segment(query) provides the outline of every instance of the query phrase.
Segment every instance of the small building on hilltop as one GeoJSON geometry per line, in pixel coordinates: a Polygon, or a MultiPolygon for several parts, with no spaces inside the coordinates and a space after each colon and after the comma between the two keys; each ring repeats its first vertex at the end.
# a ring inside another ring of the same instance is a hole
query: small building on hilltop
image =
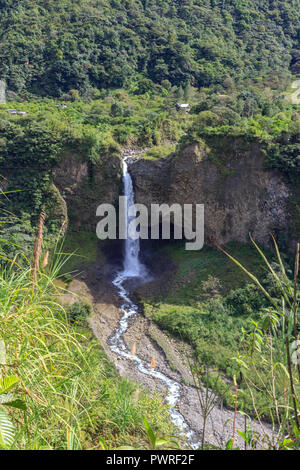
{"type": "Polygon", "coordinates": [[[6,110],[9,114],[14,115],[23,115],[23,116],[27,115],[27,112],[23,111],[19,111],[15,109],[8,109],[6,110]]]}
{"type": "Polygon", "coordinates": [[[183,111],[187,113],[189,113],[191,109],[190,105],[187,103],[177,103],[177,108],[179,111],[183,111]]]}

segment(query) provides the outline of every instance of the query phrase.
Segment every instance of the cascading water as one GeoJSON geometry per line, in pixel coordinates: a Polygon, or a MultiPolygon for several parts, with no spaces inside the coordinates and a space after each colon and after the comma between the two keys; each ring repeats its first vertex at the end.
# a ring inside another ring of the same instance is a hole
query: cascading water
{"type": "Polygon", "coordinates": [[[133,218],[128,215],[130,206],[134,205],[134,193],[132,179],[128,170],[127,159],[125,156],[123,159],[123,174],[124,194],[127,198],[127,237],[125,241],[124,266],[124,276],[128,278],[131,277],[140,277],[142,273],[142,268],[141,264],[139,260],[140,244],[140,239],[133,240],[128,232],[128,228],[130,223],[133,218]]]}
{"type": "MultiPolygon", "coordinates": [[[[147,278],[147,272],[146,268],[141,262],[139,258],[140,246],[140,241],[127,237],[125,244],[125,248],[123,270],[118,273],[113,282],[118,291],[120,298],[124,300],[121,310],[123,314],[120,320],[119,326],[114,335],[110,338],[108,343],[111,350],[115,353],[132,362],[138,369],[143,374],[154,377],[164,383],[168,390],[166,401],[170,408],[170,414],[172,421],[184,434],[191,446],[196,449],[200,444],[199,439],[194,432],[189,427],[176,407],[180,399],[182,386],[177,382],[164,374],[156,370],[150,370],[149,364],[136,355],[132,355],[125,345],[124,335],[132,322],[138,315],[138,308],[130,298],[127,290],[124,286],[125,281],[131,278],[147,278]]],[[[134,193],[132,180],[127,166],[128,156],[124,154],[123,161],[123,176],[124,192],[127,197],[127,216],[130,205],[134,204],[134,193]]],[[[127,217],[127,232],[131,218],[127,217]]]]}

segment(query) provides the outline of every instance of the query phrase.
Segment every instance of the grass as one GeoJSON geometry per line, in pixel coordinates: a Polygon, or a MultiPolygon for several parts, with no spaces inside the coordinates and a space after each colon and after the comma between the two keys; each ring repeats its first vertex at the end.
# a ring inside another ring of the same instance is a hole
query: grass
{"type": "MultiPolygon", "coordinates": [[[[96,99],[90,102],[79,101],[63,103],[52,99],[34,99],[25,102],[0,105],[0,117],[4,122],[9,121],[21,127],[30,119],[34,118],[39,122],[43,122],[57,133],[58,138],[63,144],[63,152],[75,148],[77,154],[84,155],[85,160],[89,158],[95,163],[102,160],[100,155],[108,154],[119,154],[122,145],[141,145],[142,147],[162,144],[163,142],[176,141],[184,134],[191,119],[190,115],[179,115],[176,110],[176,102],[175,97],[156,94],[151,98],[147,93],[143,95],[126,94],[123,90],[115,90],[110,92],[110,96],[102,99],[96,99]],[[12,108],[27,112],[27,116],[11,116],[5,109],[12,108]],[[111,110],[112,104],[119,104],[119,111],[116,116],[111,110]],[[67,106],[62,108],[62,104],[67,106]]],[[[165,152],[169,145],[161,145],[165,152]]]]}
{"type": "Polygon", "coordinates": [[[99,241],[95,233],[91,232],[68,232],[64,241],[63,248],[62,248],[64,253],[73,254],[66,261],[63,265],[62,268],[61,274],[75,274],[80,269],[97,259],[101,259],[101,252],[98,245],[99,241]]]}
{"type": "Polygon", "coordinates": [[[57,274],[61,269],[61,265],[57,262],[51,272],[39,272],[36,287],[32,285],[31,269],[16,269],[13,264],[0,270],[0,343],[1,349],[0,376],[5,377],[14,376],[20,379],[12,399],[22,399],[26,405],[26,410],[10,409],[10,416],[15,426],[15,436],[11,449],[84,449],[99,448],[99,439],[103,437],[111,448],[125,443],[135,446],[146,441],[146,432],[143,425],[143,416],[147,417],[155,428],[159,428],[162,433],[174,433],[174,427],[170,423],[167,408],[158,397],[151,398],[135,384],[119,377],[99,344],[93,337],[84,318],[76,319],[57,302],[57,290],[52,285],[57,274]]]}
{"type": "MultiPolygon", "coordinates": [[[[222,288],[222,293],[226,294],[229,290],[238,288],[243,286],[248,280],[247,276],[222,253],[210,247],[206,246],[200,251],[189,251],[185,250],[184,246],[179,244],[174,244],[162,249],[177,266],[176,278],[173,281],[174,284],[168,294],[167,299],[179,304],[191,304],[196,301],[201,297],[201,283],[206,280],[211,276],[216,277],[220,280],[222,288]]],[[[227,245],[227,251],[230,253],[253,272],[259,275],[263,274],[265,271],[261,264],[259,256],[254,248],[249,245],[232,242],[227,245]]]]}
{"type": "Polygon", "coordinates": [[[76,434],[78,442],[80,437],[80,421],[88,418],[93,389],[90,385],[90,380],[97,381],[98,373],[91,369],[93,361],[96,355],[101,363],[102,374],[105,369],[103,354],[95,349],[95,344],[88,342],[86,337],[71,327],[63,310],[57,303],[51,292],[51,280],[44,275],[35,289],[33,288],[29,270],[18,272],[10,270],[1,273],[0,283],[1,313],[0,323],[1,337],[6,347],[6,366],[2,372],[15,375],[21,379],[19,394],[24,396],[28,411],[23,416],[19,415],[13,417],[20,423],[14,448],[69,448],[68,438],[71,428],[76,434]],[[91,355],[91,362],[87,361],[91,355]]]}
{"type": "MultiPolygon", "coordinates": [[[[225,371],[230,367],[233,350],[238,346],[241,328],[248,320],[247,311],[233,312],[231,308],[222,301],[229,293],[238,291],[239,301],[244,294],[250,305],[249,296],[252,292],[246,285],[248,281],[247,276],[224,254],[210,247],[205,246],[203,250],[195,252],[185,250],[183,245],[175,244],[163,248],[163,252],[169,256],[171,260],[176,266],[176,273],[163,283],[164,287],[162,291],[160,281],[158,290],[143,299],[146,314],[152,317],[162,328],[188,340],[196,349],[199,360],[207,362],[225,371]],[[209,288],[215,277],[219,280],[216,295],[207,294],[207,284],[209,288]],[[218,350],[214,347],[218,344],[218,350]]],[[[259,277],[265,275],[265,269],[262,267],[258,253],[251,246],[237,243],[230,243],[226,249],[259,277]]],[[[251,315],[256,314],[249,308],[251,315]]],[[[257,295],[255,290],[253,296],[257,295]]]]}
{"type": "Polygon", "coordinates": [[[144,159],[151,160],[158,160],[163,159],[168,157],[174,153],[176,149],[176,144],[172,144],[166,143],[165,144],[157,145],[152,147],[148,150],[142,155],[144,159]]]}

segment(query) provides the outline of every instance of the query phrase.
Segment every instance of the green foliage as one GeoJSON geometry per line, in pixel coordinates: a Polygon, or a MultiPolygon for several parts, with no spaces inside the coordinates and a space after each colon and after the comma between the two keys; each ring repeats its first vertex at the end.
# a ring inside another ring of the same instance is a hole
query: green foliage
{"type": "MultiPolygon", "coordinates": [[[[244,350],[244,344],[240,341],[244,331],[251,332],[261,319],[260,315],[270,304],[254,282],[249,283],[248,278],[222,253],[207,247],[199,252],[188,253],[179,245],[174,245],[164,249],[176,266],[176,273],[159,285],[152,295],[142,297],[146,315],[151,317],[160,327],[191,345],[194,349],[196,362],[200,368],[204,365],[208,367],[210,372],[206,379],[209,386],[213,388],[229,407],[234,407],[234,395],[230,380],[235,373],[236,376],[243,366],[246,371],[249,367],[249,360],[237,364],[232,359],[244,350]]],[[[263,267],[258,253],[248,245],[232,243],[226,249],[263,280],[262,285],[271,292],[272,296],[279,296],[278,288],[263,267]]],[[[258,388],[253,391],[257,405],[264,416],[270,418],[274,409],[272,400],[267,393],[259,391],[259,380],[252,370],[249,376],[258,388]]],[[[239,384],[241,391],[239,397],[239,409],[247,413],[254,414],[252,398],[244,381],[239,384]]],[[[266,374],[264,359],[257,354],[259,374],[266,374]]],[[[282,270],[278,264],[272,264],[272,269],[277,273],[282,270]]],[[[277,388],[281,386],[278,380],[277,388]]]]}
{"type": "Polygon", "coordinates": [[[229,293],[226,297],[226,303],[231,309],[233,313],[239,316],[242,315],[247,315],[254,314],[259,311],[266,306],[266,302],[264,297],[262,297],[261,293],[256,285],[248,283],[245,287],[234,290],[229,293]]]}
{"type": "MultiPolygon", "coordinates": [[[[168,437],[160,437],[160,434],[155,432],[145,417],[143,417],[144,426],[148,440],[140,444],[138,448],[133,447],[128,445],[123,445],[116,448],[111,448],[103,438],[100,438],[100,444],[101,450],[146,450],[159,449],[161,450],[178,448],[179,446],[178,442],[172,438],[168,437]]],[[[161,427],[159,431],[161,432],[161,427]]]]}
{"type": "Polygon", "coordinates": [[[208,86],[215,83],[224,83],[227,89],[233,87],[233,80],[246,79],[270,72],[280,75],[291,66],[295,74],[299,67],[299,55],[297,39],[299,32],[299,8],[286,0],[280,2],[251,0],[210,0],[205,3],[195,0],[187,0],[183,2],[150,0],[102,1],[88,0],[79,3],[74,0],[35,2],[2,0],[0,4],[0,29],[1,33],[0,76],[7,81],[10,90],[21,94],[29,90],[34,93],[58,96],[63,94],[72,100],[78,93],[89,94],[95,87],[99,89],[128,86],[140,94],[154,90],[154,83],[170,82],[173,86],[182,84],[184,96],[189,98],[189,91],[186,84],[192,83],[197,86],[208,86]]]}
{"type": "Polygon", "coordinates": [[[51,237],[55,238],[61,226],[61,215],[57,209],[59,205],[57,194],[59,194],[53,185],[51,178],[54,167],[58,164],[61,147],[58,136],[44,120],[37,120],[25,117],[19,120],[0,119],[0,162],[2,181],[5,187],[5,194],[1,194],[0,206],[6,215],[7,221],[2,228],[5,237],[10,240],[10,245],[6,244],[9,257],[22,252],[22,256],[29,257],[30,248],[34,234],[34,227],[37,223],[40,212],[44,210],[52,218],[47,223],[45,239],[47,243],[51,237]],[[17,215],[12,217],[10,213],[17,215]]]}
{"type": "Polygon", "coordinates": [[[145,432],[143,424],[143,414],[147,409],[147,415],[151,417],[151,424],[155,432],[159,429],[162,434],[176,430],[168,425],[168,415],[167,408],[161,404],[155,394],[154,400],[150,400],[146,393],[135,384],[125,379],[118,384],[113,377],[102,384],[99,392],[100,396],[99,408],[103,417],[103,422],[98,422],[99,430],[101,436],[107,434],[105,422],[110,422],[110,429],[107,430],[113,433],[117,433],[123,437],[123,442],[119,439],[119,444],[121,445],[128,441],[128,434],[137,434],[137,432],[144,436],[145,432]],[[110,403],[110,408],[105,407],[105,403],[110,403]]]}
{"type": "MultiPolygon", "coordinates": [[[[26,410],[26,406],[23,400],[19,399],[15,399],[11,391],[16,385],[20,379],[14,376],[9,376],[1,378],[0,375],[0,449],[9,449],[13,445],[15,438],[15,427],[12,421],[10,416],[7,412],[5,408],[10,407],[25,411],[26,410]]],[[[6,359],[5,356],[1,363],[2,366],[6,364],[6,359]]]]}
{"type": "Polygon", "coordinates": [[[1,406],[0,409],[0,449],[6,449],[11,447],[14,441],[15,433],[15,429],[13,424],[6,410],[1,406]]]}
{"type": "Polygon", "coordinates": [[[14,259],[17,255],[18,263],[26,262],[25,259],[30,260],[32,256],[32,248],[35,235],[34,230],[30,222],[30,217],[23,213],[20,218],[12,217],[8,215],[4,223],[2,223],[1,230],[1,237],[2,241],[1,248],[7,259],[14,259]]]}
{"type": "Polygon", "coordinates": [[[227,252],[227,256],[249,276],[270,303],[270,307],[261,312],[259,321],[250,321],[251,326],[247,331],[243,331],[244,335],[243,340],[246,346],[245,356],[238,355],[235,359],[239,367],[239,379],[250,391],[255,411],[257,417],[268,410],[273,425],[278,427],[279,446],[289,448],[289,446],[299,448],[299,421],[300,413],[299,402],[300,378],[298,333],[299,329],[299,321],[298,317],[299,305],[298,285],[300,244],[297,244],[293,282],[289,277],[278,248],[275,239],[273,238],[279,269],[276,273],[274,267],[256,243],[251,240],[268,271],[269,275],[277,287],[277,296],[273,295],[272,285],[270,290],[252,273],[246,269],[243,265],[227,252]],[[257,405],[256,399],[258,391],[272,398],[272,404],[266,403],[265,409],[257,405]],[[248,366],[244,367],[247,361],[248,366]]]}
{"type": "Polygon", "coordinates": [[[142,424],[142,415],[149,415],[164,433],[173,433],[173,427],[169,423],[167,407],[156,397],[150,398],[134,384],[118,377],[112,365],[107,359],[99,344],[87,329],[85,323],[77,320],[84,313],[85,318],[92,307],[84,305],[74,307],[69,311],[77,319],[70,324],[67,314],[57,301],[57,295],[63,293],[53,286],[53,280],[61,268],[59,264],[52,263],[53,268],[49,276],[39,272],[37,286],[33,287],[30,269],[18,269],[12,265],[0,270],[0,324],[1,338],[0,371],[5,370],[5,376],[0,378],[0,447],[18,449],[69,449],[67,450],[98,448],[99,437],[103,436],[111,446],[120,445],[126,441],[130,446],[143,441],[145,434],[142,424]],[[12,388],[18,386],[16,397],[12,393],[12,388]]]}
{"type": "Polygon", "coordinates": [[[143,158],[149,159],[152,160],[161,159],[165,158],[170,157],[174,154],[176,147],[176,145],[168,144],[164,144],[162,145],[154,146],[152,147],[143,154],[143,158]]]}
{"type": "Polygon", "coordinates": [[[150,446],[152,450],[157,449],[164,447],[169,446],[177,448],[179,447],[178,443],[174,440],[169,439],[164,439],[159,436],[159,434],[155,434],[149,423],[145,417],[143,419],[145,428],[150,442],[152,446],[150,446]]]}
{"type": "MultiPolygon", "coordinates": [[[[58,137],[49,127],[46,123],[24,118],[17,122],[6,120],[0,120],[0,137],[1,143],[0,164],[4,171],[1,176],[9,175],[13,172],[13,180],[9,181],[6,191],[14,191],[10,196],[10,200],[13,201],[16,214],[27,211],[37,215],[49,202],[49,197],[51,200],[51,186],[50,177],[52,169],[57,165],[59,156],[60,147],[58,137]]],[[[6,210],[10,209],[6,202],[5,206],[6,210]]]]}
{"type": "Polygon", "coordinates": [[[204,90],[199,93],[192,108],[193,119],[192,124],[183,140],[184,143],[203,137],[216,136],[220,137],[231,136],[244,136],[249,139],[256,138],[264,144],[267,160],[272,167],[288,170],[288,164],[291,170],[297,166],[297,146],[299,135],[299,123],[295,116],[296,105],[292,105],[280,88],[271,89],[267,86],[268,80],[260,85],[246,86],[242,84],[236,89],[226,94],[216,94],[215,89],[204,90]],[[284,157],[285,147],[288,146],[288,155],[284,157]]]}
{"type": "Polygon", "coordinates": [[[266,155],[266,162],[267,166],[277,169],[287,177],[289,181],[296,185],[298,185],[300,181],[300,134],[299,129],[296,129],[281,133],[273,142],[269,143],[265,149],[266,155]]]}
{"type": "Polygon", "coordinates": [[[71,255],[65,261],[65,262],[61,267],[60,277],[61,275],[63,279],[68,274],[76,275],[83,268],[89,263],[93,262],[97,259],[99,263],[104,262],[104,258],[101,258],[101,253],[98,249],[98,239],[95,233],[87,232],[74,232],[68,231],[66,236],[63,242],[61,250],[63,253],[67,253],[71,255]]]}
{"type": "Polygon", "coordinates": [[[66,312],[68,317],[72,323],[76,322],[85,324],[92,311],[92,306],[88,303],[83,300],[74,303],[66,308],[66,312]]]}

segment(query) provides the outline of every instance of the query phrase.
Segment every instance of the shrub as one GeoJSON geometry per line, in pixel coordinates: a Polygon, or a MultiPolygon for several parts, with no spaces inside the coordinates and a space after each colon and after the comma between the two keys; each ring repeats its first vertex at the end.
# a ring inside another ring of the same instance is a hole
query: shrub
{"type": "Polygon", "coordinates": [[[264,307],[266,306],[266,301],[257,287],[253,284],[248,283],[245,287],[231,291],[226,297],[226,304],[231,307],[233,313],[238,316],[243,315],[249,315],[260,311],[264,307]]]}
{"type": "Polygon", "coordinates": [[[87,302],[83,300],[75,302],[74,303],[66,308],[66,312],[68,316],[70,319],[71,323],[76,322],[85,324],[87,319],[90,315],[92,311],[92,305],[87,302]]]}

